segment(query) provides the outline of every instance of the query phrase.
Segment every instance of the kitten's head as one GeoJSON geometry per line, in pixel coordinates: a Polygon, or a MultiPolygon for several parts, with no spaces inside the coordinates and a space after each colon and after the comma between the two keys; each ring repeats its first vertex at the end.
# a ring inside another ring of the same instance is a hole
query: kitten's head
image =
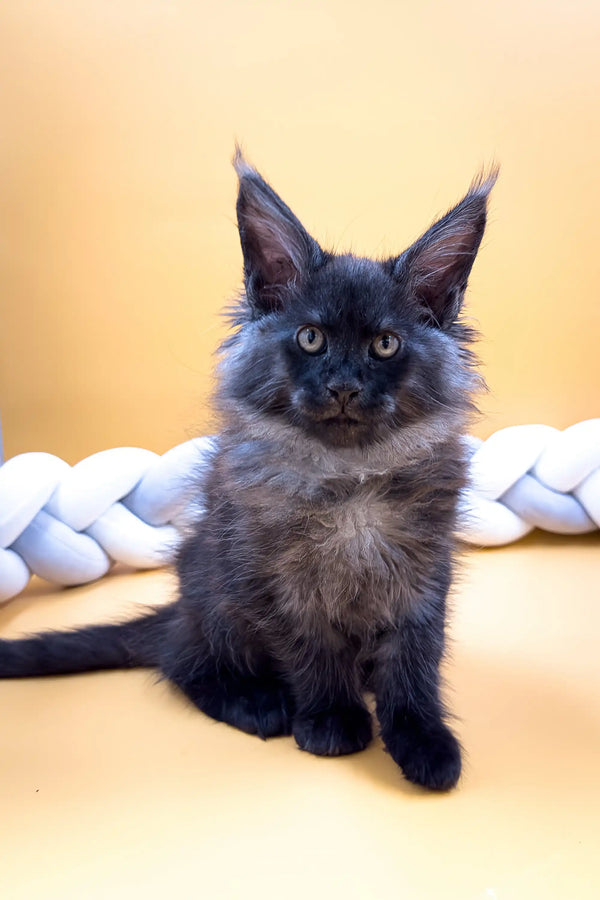
{"type": "Polygon", "coordinates": [[[497,174],[478,178],[461,201],[400,256],[380,261],[324,252],[274,191],[238,152],[234,163],[239,177],[237,216],[244,261],[245,289],[234,317],[238,330],[225,344],[221,397],[224,405],[292,424],[330,446],[364,446],[404,427],[442,412],[461,418],[468,408],[475,381],[468,344],[473,334],[459,319],[466,284],[485,229],[487,199],[497,174]]]}

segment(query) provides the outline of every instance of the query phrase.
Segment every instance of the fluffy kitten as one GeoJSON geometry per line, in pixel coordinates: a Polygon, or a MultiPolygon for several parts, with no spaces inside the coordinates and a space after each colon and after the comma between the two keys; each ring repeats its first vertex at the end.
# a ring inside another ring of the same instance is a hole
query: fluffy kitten
{"type": "Polygon", "coordinates": [[[244,263],[245,290],[233,312],[235,330],[222,347],[217,404],[223,421],[217,449],[203,477],[204,514],[185,539],[178,554],[179,596],[175,603],[132,622],[0,642],[0,676],[24,676],[118,667],[156,666],[206,714],[264,738],[292,733],[300,748],[319,755],[347,754],[364,749],[372,738],[371,716],[362,698],[365,688],[373,690],[384,745],[410,781],[436,790],[454,787],[461,773],[460,747],[444,720],[439,671],[443,651],[446,598],[452,576],[457,498],[466,476],[461,436],[477,381],[468,347],[472,335],[459,318],[465,288],[485,227],[487,198],[496,176],[476,179],[464,199],[401,255],[382,262],[323,251],[277,194],[238,153],[234,162],[239,178],[237,213],[244,263]]]}

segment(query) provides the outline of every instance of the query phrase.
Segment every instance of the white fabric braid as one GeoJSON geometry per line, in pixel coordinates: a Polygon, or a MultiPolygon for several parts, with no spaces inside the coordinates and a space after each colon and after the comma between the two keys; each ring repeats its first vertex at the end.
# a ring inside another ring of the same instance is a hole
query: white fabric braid
{"type": "Polygon", "coordinates": [[[535,527],[561,534],[580,534],[600,528],[600,418],[580,422],[563,431],[544,425],[511,426],[498,431],[485,441],[467,438],[470,448],[470,485],[462,497],[460,538],[468,543],[492,546],[506,544],[521,538],[535,527]]]}
{"type": "Polygon", "coordinates": [[[117,448],[99,452],[73,466],[47,453],[26,453],[12,458],[0,467],[0,603],[24,590],[32,572],[58,585],[77,585],[97,579],[107,573],[114,561],[137,568],[154,568],[168,563],[179,540],[179,529],[183,525],[194,475],[201,468],[213,446],[213,439],[206,437],[191,440],[173,448],[162,456],[139,448],[117,448]]]}
{"type": "MultiPolygon", "coordinates": [[[[49,453],[26,453],[12,458],[0,467],[0,603],[23,591],[32,573],[60,585],[82,584],[102,577],[116,561],[137,568],[154,568],[170,562],[184,524],[194,478],[215,446],[214,439],[208,437],[189,440],[161,456],[139,448],[118,448],[95,453],[73,467],[49,453]]],[[[460,539],[471,544],[492,546],[513,542],[536,527],[563,534],[579,534],[600,528],[600,418],[581,422],[563,431],[544,425],[514,426],[500,430],[484,441],[472,437],[466,438],[470,456],[470,485],[461,498],[460,539]]]]}

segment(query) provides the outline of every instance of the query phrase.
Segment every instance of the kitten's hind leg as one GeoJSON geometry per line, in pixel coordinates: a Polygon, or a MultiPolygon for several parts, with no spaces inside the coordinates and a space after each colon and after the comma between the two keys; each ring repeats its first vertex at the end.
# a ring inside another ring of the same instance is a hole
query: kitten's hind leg
{"type": "Polygon", "coordinates": [[[234,552],[229,559],[227,544],[222,535],[230,533],[234,514],[232,504],[219,501],[218,510],[199,523],[197,530],[181,547],[178,559],[181,597],[181,616],[173,623],[160,667],[165,676],[182,690],[193,703],[208,716],[263,738],[290,734],[293,706],[292,697],[271,661],[253,623],[248,627],[240,611],[250,604],[242,586],[243,576],[232,579],[231,572],[240,572],[239,560],[234,552]],[[205,584],[217,585],[219,589],[207,590],[205,584]],[[216,538],[210,528],[215,529],[220,537],[216,538]]]}
{"type": "MultiPolygon", "coordinates": [[[[180,688],[193,703],[208,716],[263,738],[291,734],[292,696],[265,656],[256,652],[247,654],[247,660],[240,654],[233,654],[225,642],[220,643],[216,634],[210,644],[205,636],[190,639],[189,634],[186,642],[170,659],[163,661],[162,669],[167,678],[180,688]]],[[[241,649],[244,645],[239,634],[236,643],[241,649]]]]}
{"type": "Polygon", "coordinates": [[[250,734],[265,738],[291,734],[292,708],[291,697],[282,682],[272,676],[256,676],[239,672],[232,672],[212,666],[193,673],[175,672],[170,678],[200,710],[214,719],[224,722],[250,734]]]}

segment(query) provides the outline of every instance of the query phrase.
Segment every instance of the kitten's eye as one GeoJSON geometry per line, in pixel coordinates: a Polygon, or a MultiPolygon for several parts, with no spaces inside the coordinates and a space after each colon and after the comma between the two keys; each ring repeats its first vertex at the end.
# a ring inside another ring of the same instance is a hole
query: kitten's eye
{"type": "Polygon", "coordinates": [[[371,352],[377,357],[383,359],[388,359],[395,355],[400,346],[400,339],[394,334],[390,332],[383,332],[375,338],[371,345],[371,352]]]}
{"type": "Polygon", "coordinates": [[[315,326],[309,325],[303,327],[298,331],[296,336],[297,342],[301,349],[310,354],[316,354],[323,350],[325,346],[325,337],[322,331],[315,326]]]}

